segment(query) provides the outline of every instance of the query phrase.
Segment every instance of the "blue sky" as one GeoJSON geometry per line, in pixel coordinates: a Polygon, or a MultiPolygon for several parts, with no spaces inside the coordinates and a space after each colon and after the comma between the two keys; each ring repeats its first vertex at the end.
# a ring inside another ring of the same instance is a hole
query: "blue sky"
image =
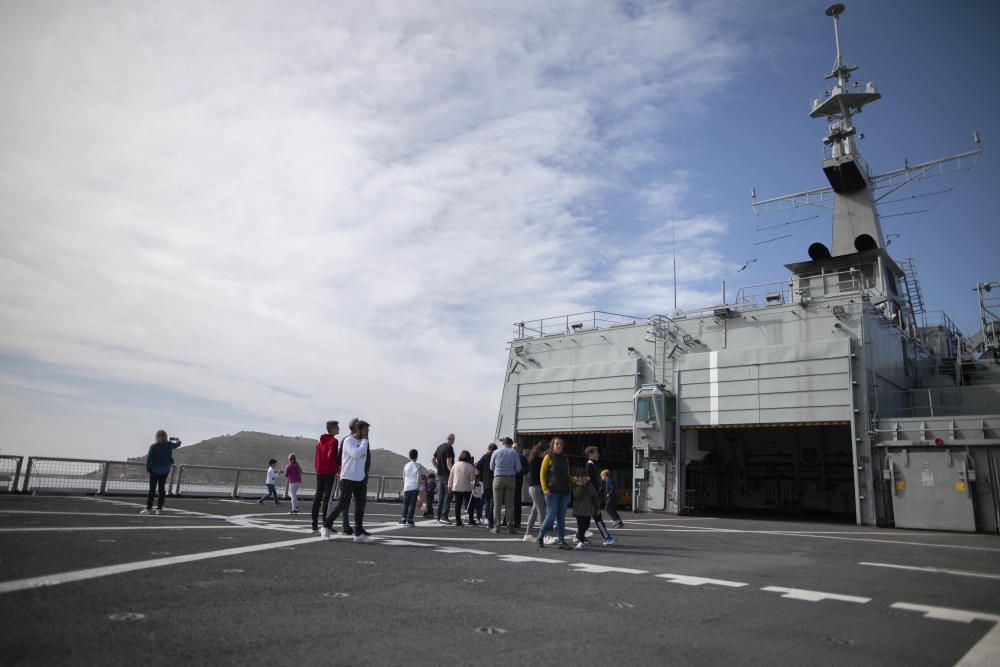
{"type": "MultiPolygon", "coordinates": [[[[750,188],[767,197],[825,185],[819,162],[825,125],[807,114],[834,61],[833,32],[823,2],[618,3],[582,0],[562,3],[240,3],[3,3],[0,14],[0,264],[0,449],[5,453],[122,457],[142,452],[158,427],[192,441],[245,429],[315,437],[325,419],[361,415],[373,422],[373,444],[402,452],[414,446],[426,456],[448,431],[476,453],[492,438],[512,321],[596,309],[643,315],[672,309],[670,220],[676,216],[680,307],[709,306],[742,285],[785,279],[783,264],[804,259],[809,242],[830,240],[826,211],[758,218],[750,211],[750,188]],[[793,237],[761,247],[757,228],[817,213],[817,220],[791,226],[793,237]]],[[[884,97],[858,117],[862,152],[877,172],[970,149],[973,130],[982,132],[985,153],[971,172],[929,180],[899,195],[951,191],[894,205],[894,211],[929,210],[885,221],[895,258],[916,257],[928,308],[944,308],[963,329],[975,324],[974,284],[999,276],[992,124],[997,106],[997,2],[868,2],[850,2],[841,24],[845,61],[861,65],[855,79],[876,82],[884,97]]]]}

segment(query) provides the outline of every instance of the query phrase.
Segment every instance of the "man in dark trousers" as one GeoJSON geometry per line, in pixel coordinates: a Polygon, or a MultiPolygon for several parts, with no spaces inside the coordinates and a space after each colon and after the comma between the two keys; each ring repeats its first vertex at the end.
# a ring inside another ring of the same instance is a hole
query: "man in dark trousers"
{"type": "Polygon", "coordinates": [[[486,452],[476,464],[476,468],[479,472],[480,478],[483,484],[483,510],[487,516],[488,524],[490,529],[494,528],[493,515],[493,473],[490,468],[490,460],[494,451],[497,449],[497,444],[490,442],[486,452]]]}
{"type": "Polygon", "coordinates": [[[339,471],[339,444],[336,436],[339,432],[338,421],[332,420],[326,423],[327,434],[321,435],[315,447],[315,456],[314,467],[316,475],[316,490],[311,510],[312,529],[315,533],[319,528],[318,520],[321,505],[324,519],[327,514],[330,498],[334,488],[336,475],[339,471]]]}
{"type": "Polygon", "coordinates": [[[514,505],[513,524],[515,528],[520,529],[522,516],[523,482],[525,475],[529,468],[527,460],[523,453],[519,443],[514,443],[513,448],[517,453],[520,459],[521,465],[520,469],[515,476],[515,486],[514,505]]]}
{"type": "MultiPolygon", "coordinates": [[[[599,470],[597,464],[599,457],[599,451],[597,447],[593,446],[589,446],[584,450],[587,460],[585,469],[589,482],[600,499],[602,487],[599,470]]],[[[597,506],[594,510],[593,519],[602,536],[602,544],[606,546],[614,544],[618,539],[609,534],[602,517],[599,502],[597,506]]]]}
{"type": "Polygon", "coordinates": [[[449,476],[455,461],[454,445],[455,439],[454,434],[449,434],[445,442],[438,446],[432,458],[432,464],[436,468],[439,487],[439,498],[436,513],[436,520],[443,523],[451,523],[448,517],[451,495],[448,489],[449,476]]]}
{"type": "Polygon", "coordinates": [[[326,517],[321,535],[328,540],[334,532],[333,524],[341,513],[346,512],[349,501],[353,498],[355,515],[354,536],[354,543],[366,543],[374,541],[363,527],[363,521],[367,498],[367,486],[371,461],[369,439],[370,423],[354,417],[350,422],[351,435],[346,438],[343,444],[343,464],[341,476],[341,493],[338,505],[326,517]]]}

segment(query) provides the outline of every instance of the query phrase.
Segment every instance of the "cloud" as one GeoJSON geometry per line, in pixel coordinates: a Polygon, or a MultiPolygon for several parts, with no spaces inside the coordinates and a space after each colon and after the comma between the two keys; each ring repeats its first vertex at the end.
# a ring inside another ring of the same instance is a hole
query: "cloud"
{"type": "MultiPolygon", "coordinates": [[[[135,388],[135,396],[162,390],[228,407],[242,419],[306,429],[334,416],[366,415],[383,445],[403,452],[415,442],[429,447],[448,430],[481,442],[492,437],[511,321],[606,306],[598,298],[655,311],[648,294],[669,284],[661,216],[638,216],[639,234],[615,226],[636,209],[684,208],[684,177],[665,182],[649,175],[700,100],[726,81],[741,47],[716,37],[716,18],[670,4],[591,2],[566,4],[522,3],[500,6],[446,3],[355,5],[259,3],[230,8],[193,3],[146,4],[8,3],[3,7],[0,120],[0,279],[0,352],[54,369],[135,388]]],[[[676,233],[699,269],[682,269],[682,292],[694,300],[723,262],[712,241],[725,227],[710,213],[685,213],[676,233]]],[[[103,440],[95,416],[88,435],[123,456],[157,424],[103,440]]],[[[156,411],[125,399],[116,409],[142,419],[155,420],[156,411]]],[[[187,412],[167,403],[160,414],[184,431],[187,412]]],[[[196,427],[206,438],[233,421],[220,413],[219,423],[196,427]]],[[[41,415],[18,427],[42,435],[46,427],[41,415]]],[[[23,371],[32,388],[44,388],[46,378],[23,371]]]]}

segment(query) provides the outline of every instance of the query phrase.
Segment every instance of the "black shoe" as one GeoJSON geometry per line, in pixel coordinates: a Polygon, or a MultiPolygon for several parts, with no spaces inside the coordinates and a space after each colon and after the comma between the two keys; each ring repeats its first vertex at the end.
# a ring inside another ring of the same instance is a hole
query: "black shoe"
{"type": "Polygon", "coordinates": [[[349,526],[347,528],[343,530],[344,534],[347,535],[354,535],[355,533],[353,528],[349,526]]]}
{"type": "Polygon", "coordinates": [[[358,530],[353,531],[356,536],[360,535],[367,536],[372,535],[369,532],[362,528],[358,530]]]}
{"type": "Polygon", "coordinates": [[[538,546],[542,548],[546,547],[545,546],[543,537],[538,537],[536,541],[538,546]]]}
{"type": "Polygon", "coordinates": [[[558,547],[559,549],[568,550],[572,550],[574,547],[570,545],[567,542],[563,541],[558,543],[558,547]]]}

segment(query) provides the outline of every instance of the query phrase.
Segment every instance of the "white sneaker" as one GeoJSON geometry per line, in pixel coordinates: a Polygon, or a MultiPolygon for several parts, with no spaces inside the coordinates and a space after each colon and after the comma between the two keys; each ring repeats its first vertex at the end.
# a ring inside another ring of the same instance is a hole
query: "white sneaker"
{"type": "Polygon", "coordinates": [[[580,550],[585,549],[586,547],[586,543],[582,542],[578,542],[575,548],[575,549],[580,550]]]}
{"type": "Polygon", "coordinates": [[[157,509],[153,510],[153,512],[155,515],[159,515],[161,514],[161,510],[160,509],[157,509]]]}
{"type": "Polygon", "coordinates": [[[557,544],[559,540],[554,536],[545,536],[544,538],[544,542],[546,545],[550,545],[557,544]]]}
{"type": "Polygon", "coordinates": [[[523,542],[527,542],[534,541],[536,538],[529,534],[525,534],[523,538],[522,539],[523,542]]]}
{"type": "Polygon", "coordinates": [[[329,539],[331,538],[331,534],[329,530],[324,526],[320,526],[320,536],[324,539],[329,539]]]}
{"type": "Polygon", "coordinates": [[[352,540],[356,543],[371,543],[375,541],[373,538],[366,534],[356,535],[352,540]]]}
{"type": "Polygon", "coordinates": [[[152,513],[152,510],[150,509],[142,508],[139,513],[143,515],[152,513]]]}
{"type": "Polygon", "coordinates": [[[575,544],[580,544],[580,541],[578,537],[574,535],[572,538],[572,539],[575,544]]]}

